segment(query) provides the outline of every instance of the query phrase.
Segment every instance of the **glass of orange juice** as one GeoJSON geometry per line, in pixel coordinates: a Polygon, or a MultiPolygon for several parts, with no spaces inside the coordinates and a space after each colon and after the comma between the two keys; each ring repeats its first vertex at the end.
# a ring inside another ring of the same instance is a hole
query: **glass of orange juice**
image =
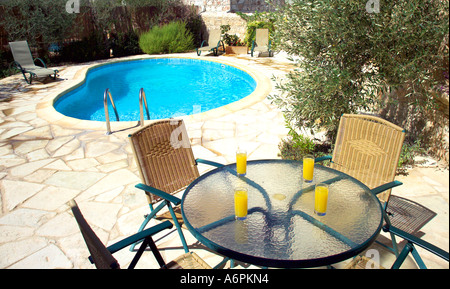
{"type": "Polygon", "coordinates": [[[235,189],[234,196],[235,212],[235,216],[237,220],[244,220],[247,218],[248,210],[248,193],[246,188],[240,187],[235,189]]]}
{"type": "Polygon", "coordinates": [[[313,181],[314,169],[314,157],[311,155],[305,155],[303,158],[303,178],[305,182],[310,183],[313,181]]]}
{"type": "Polygon", "coordinates": [[[326,215],[328,198],[329,191],[329,187],[328,185],[323,183],[320,183],[315,186],[315,204],[314,211],[317,215],[322,216],[326,215]]]}
{"type": "Polygon", "coordinates": [[[242,176],[246,175],[247,163],[247,152],[244,150],[240,148],[238,148],[236,152],[236,164],[237,174],[241,176],[242,174],[242,176]]]}

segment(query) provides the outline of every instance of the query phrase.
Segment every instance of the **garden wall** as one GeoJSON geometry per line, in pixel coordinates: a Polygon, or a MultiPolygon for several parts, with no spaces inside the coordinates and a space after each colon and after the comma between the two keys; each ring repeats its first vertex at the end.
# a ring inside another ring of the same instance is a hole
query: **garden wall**
{"type": "MultiPolygon", "coordinates": [[[[274,10],[274,8],[267,4],[265,0],[182,0],[183,3],[187,5],[193,5],[201,17],[204,24],[203,39],[208,39],[208,31],[215,29],[220,29],[220,25],[230,25],[231,28],[229,34],[235,34],[243,40],[246,32],[247,23],[242,18],[233,12],[251,13],[258,12],[265,12],[274,10]]],[[[282,5],[285,4],[287,0],[279,0],[274,2],[278,5],[282,5]]]]}
{"type": "Polygon", "coordinates": [[[236,34],[243,41],[246,32],[247,26],[247,22],[241,18],[241,17],[234,13],[222,13],[206,12],[201,14],[201,17],[204,24],[204,28],[207,31],[203,31],[204,39],[207,39],[208,31],[215,29],[220,29],[220,25],[230,25],[230,30],[228,33],[231,35],[236,34]]]}
{"type": "MultiPolygon", "coordinates": [[[[259,12],[263,12],[273,10],[273,7],[267,4],[265,0],[182,0],[185,4],[189,5],[193,5],[197,7],[199,13],[206,12],[242,12],[246,13],[258,11],[259,12]]],[[[284,4],[286,0],[279,0],[275,2],[279,4],[284,4]]]]}

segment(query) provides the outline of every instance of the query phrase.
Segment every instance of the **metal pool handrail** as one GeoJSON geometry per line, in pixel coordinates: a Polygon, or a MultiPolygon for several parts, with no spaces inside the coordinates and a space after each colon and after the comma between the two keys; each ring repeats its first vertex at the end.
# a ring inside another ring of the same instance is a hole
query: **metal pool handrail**
{"type": "Polygon", "coordinates": [[[144,119],[143,106],[143,102],[145,105],[146,112],[147,116],[147,119],[150,120],[150,116],[148,108],[146,96],[143,88],[141,88],[139,94],[139,98],[140,120],[140,124],[142,128],[144,125],[144,119]]]}
{"type": "Polygon", "coordinates": [[[108,95],[114,111],[116,116],[116,120],[119,121],[120,121],[118,113],[115,105],[111,94],[109,91],[109,89],[106,89],[104,95],[104,105],[106,122],[107,132],[106,134],[109,135],[112,133],[111,130],[109,116],[108,103],[108,95]]]}

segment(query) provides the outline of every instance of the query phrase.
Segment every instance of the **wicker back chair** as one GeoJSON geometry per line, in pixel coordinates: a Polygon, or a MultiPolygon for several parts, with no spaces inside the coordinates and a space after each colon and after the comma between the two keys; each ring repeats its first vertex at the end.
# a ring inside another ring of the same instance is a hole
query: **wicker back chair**
{"type": "MultiPolygon", "coordinates": [[[[197,163],[203,163],[217,167],[223,166],[220,164],[200,159],[195,159],[192,150],[184,122],[181,120],[170,119],[155,122],[137,131],[129,136],[133,150],[135,159],[141,176],[142,183],[135,187],[144,190],[147,196],[151,213],[147,215],[139,230],[142,231],[150,220],[166,205],[170,211],[161,218],[168,218],[175,224],[186,252],[189,252],[180,224],[182,217],[177,206],[181,204],[181,200],[172,195],[181,191],[199,176],[199,172],[197,167],[197,163]],[[152,208],[154,204],[162,201],[156,208],[152,208]],[[175,205],[175,211],[172,206],[175,205]]],[[[134,246],[130,248],[133,250],[134,246]]]]}
{"type": "Polygon", "coordinates": [[[153,253],[160,267],[166,269],[212,269],[209,265],[195,253],[185,253],[167,264],[162,257],[152,238],[153,235],[166,229],[170,229],[173,225],[168,220],[142,232],[129,237],[108,247],[103,244],[89,225],[82,214],[76,202],[72,200],[69,205],[78,224],[89,251],[91,255],[88,259],[99,269],[121,269],[119,264],[112,254],[139,241],[144,241],[127,269],[134,269],[147,246],[153,253]]]}
{"type": "Polygon", "coordinates": [[[331,166],[352,176],[364,183],[371,189],[377,189],[384,185],[386,189],[377,195],[383,203],[392,225],[410,234],[416,233],[427,223],[436,216],[436,213],[420,204],[398,196],[391,195],[391,186],[385,184],[391,184],[394,180],[401,151],[406,132],[401,128],[387,121],[374,116],[364,115],[348,115],[346,114],[342,116],[338,132],[335,148],[333,153],[331,166]]]}
{"type": "MultiPolygon", "coordinates": [[[[187,186],[199,176],[196,161],[194,157],[183,120],[164,120],[149,125],[133,133],[130,138],[134,154],[139,170],[142,182],[147,185],[170,194],[175,193],[187,186]]],[[[151,204],[161,199],[152,194],[147,193],[151,204]]]]}
{"type": "MultiPolygon", "coordinates": [[[[400,127],[380,118],[369,115],[358,115],[344,114],[341,118],[334,150],[331,159],[331,167],[348,174],[367,185],[379,198],[383,203],[390,222],[386,222],[385,231],[390,233],[393,247],[389,248],[398,256],[398,250],[395,238],[395,231],[400,229],[408,234],[413,234],[437,214],[421,205],[403,198],[391,195],[391,188],[402,184],[394,180],[405,136],[405,130],[400,127]]],[[[361,263],[354,261],[355,264],[361,263]]]]}
{"type": "MultiPolygon", "coordinates": [[[[331,167],[348,174],[362,182],[372,189],[384,184],[394,181],[402,147],[405,136],[405,130],[400,127],[378,117],[367,115],[356,115],[344,114],[341,119],[335,146],[333,153],[331,167]]],[[[377,196],[386,203],[389,199],[391,190],[390,189],[377,196]]]]}

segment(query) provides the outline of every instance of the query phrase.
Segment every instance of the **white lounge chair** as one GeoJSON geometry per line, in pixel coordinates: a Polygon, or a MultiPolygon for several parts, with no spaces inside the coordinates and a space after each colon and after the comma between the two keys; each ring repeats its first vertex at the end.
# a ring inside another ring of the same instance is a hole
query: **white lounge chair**
{"type": "Polygon", "coordinates": [[[27,83],[31,84],[33,79],[33,78],[37,78],[51,76],[55,79],[59,70],[48,69],[46,65],[42,59],[38,58],[33,60],[30,49],[28,45],[27,41],[17,41],[15,42],[9,42],[10,47],[15,61],[14,62],[15,67],[21,71],[27,83]],[[35,60],[39,60],[44,67],[35,65],[35,60]],[[30,75],[28,80],[26,75],[28,72],[30,75]]]}

